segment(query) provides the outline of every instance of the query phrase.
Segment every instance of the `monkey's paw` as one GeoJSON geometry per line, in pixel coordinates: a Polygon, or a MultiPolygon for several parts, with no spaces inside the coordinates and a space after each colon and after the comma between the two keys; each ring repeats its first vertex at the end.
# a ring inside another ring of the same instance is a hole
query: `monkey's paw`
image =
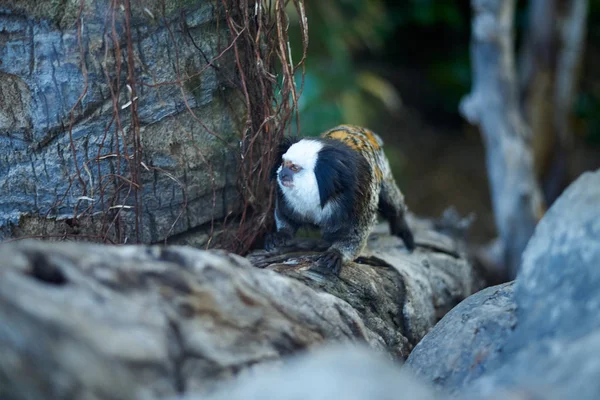
{"type": "Polygon", "coordinates": [[[265,235],[264,249],[267,251],[272,251],[278,248],[284,247],[288,242],[291,238],[291,236],[287,234],[280,232],[272,232],[265,235]]]}
{"type": "Polygon", "coordinates": [[[339,275],[342,263],[342,256],[339,251],[331,249],[325,252],[320,256],[319,256],[315,262],[315,265],[310,269],[324,274],[328,274],[339,275]]]}

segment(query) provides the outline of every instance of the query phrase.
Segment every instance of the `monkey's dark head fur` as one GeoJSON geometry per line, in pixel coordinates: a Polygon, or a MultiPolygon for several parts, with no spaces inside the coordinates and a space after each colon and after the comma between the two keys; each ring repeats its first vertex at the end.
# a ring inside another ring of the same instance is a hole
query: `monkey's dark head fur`
{"type": "Polygon", "coordinates": [[[375,222],[378,208],[390,222],[390,227],[400,227],[401,232],[391,232],[402,237],[410,250],[415,246],[404,219],[405,208],[403,198],[392,177],[388,162],[381,149],[382,140],[370,131],[361,128],[344,125],[327,132],[319,138],[287,139],[279,149],[281,163],[274,168],[273,175],[277,182],[277,202],[275,216],[279,238],[265,247],[270,247],[292,237],[301,225],[313,225],[320,228],[326,240],[333,243],[325,256],[327,263],[339,266],[341,262],[355,259],[362,249],[375,222]]]}
{"type": "Polygon", "coordinates": [[[288,212],[292,213],[297,220],[307,224],[321,225],[325,223],[337,226],[360,213],[364,212],[367,200],[366,190],[371,179],[370,167],[366,159],[358,152],[338,140],[322,138],[309,138],[287,143],[281,157],[282,162],[275,171],[281,206],[287,208],[291,206],[288,212]]]}

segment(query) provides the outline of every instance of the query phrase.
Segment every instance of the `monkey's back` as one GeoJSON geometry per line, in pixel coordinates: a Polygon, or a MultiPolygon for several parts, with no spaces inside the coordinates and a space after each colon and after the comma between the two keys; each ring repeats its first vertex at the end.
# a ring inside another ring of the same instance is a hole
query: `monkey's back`
{"type": "Polygon", "coordinates": [[[377,134],[370,130],[359,126],[343,124],[335,127],[323,133],[320,137],[341,141],[354,150],[362,154],[367,160],[373,169],[377,182],[387,179],[392,179],[389,163],[383,151],[383,140],[377,134]]]}

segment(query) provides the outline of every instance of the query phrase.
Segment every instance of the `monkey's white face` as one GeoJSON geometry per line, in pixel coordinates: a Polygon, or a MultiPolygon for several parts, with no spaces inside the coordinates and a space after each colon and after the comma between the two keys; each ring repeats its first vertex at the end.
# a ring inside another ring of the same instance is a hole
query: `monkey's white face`
{"type": "Polygon", "coordinates": [[[323,147],[322,143],[314,140],[304,139],[292,145],[282,157],[282,163],[277,171],[278,175],[278,181],[283,190],[294,188],[301,186],[308,190],[308,186],[314,186],[318,189],[316,185],[316,179],[314,174],[314,170],[318,157],[318,153],[323,147]]]}
{"type": "Polygon", "coordinates": [[[317,162],[319,151],[323,148],[323,144],[317,141],[308,139],[303,139],[292,145],[282,157],[282,163],[277,172],[277,181],[287,202],[295,211],[311,220],[320,220],[321,207],[318,184],[314,171],[315,166],[317,162]]]}

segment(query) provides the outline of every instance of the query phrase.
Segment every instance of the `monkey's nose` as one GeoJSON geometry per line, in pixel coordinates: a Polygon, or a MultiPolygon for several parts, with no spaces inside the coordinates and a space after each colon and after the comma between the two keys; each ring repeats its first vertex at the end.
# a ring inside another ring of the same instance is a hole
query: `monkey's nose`
{"type": "Polygon", "coordinates": [[[293,185],[293,179],[290,172],[286,169],[282,169],[282,170],[279,175],[280,180],[283,186],[290,187],[294,186],[293,185]]]}

